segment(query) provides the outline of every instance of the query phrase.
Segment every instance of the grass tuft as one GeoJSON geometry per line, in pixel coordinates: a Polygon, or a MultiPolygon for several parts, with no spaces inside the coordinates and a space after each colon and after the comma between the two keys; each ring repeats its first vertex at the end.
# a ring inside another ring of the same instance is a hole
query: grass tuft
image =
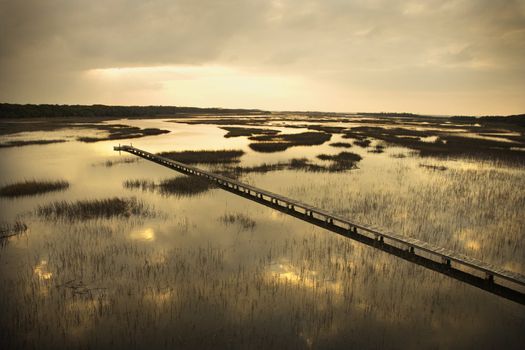
{"type": "Polygon", "coordinates": [[[329,167],[330,171],[334,171],[334,172],[347,170],[356,168],[356,163],[360,161],[363,158],[359,155],[354,153],[348,152],[341,152],[341,153],[334,155],[321,154],[317,156],[318,159],[332,162],[332,165],[329,167]]]}
{"type": "Polygon", "coordinates": [[[277,130],[267,129],[254,128],[232,127],[222,127],[220,128],[229,132],[223,136],[226,138],[244,136],[263,135],[274,135],[279,133],[281,131],[277,130]]]}
{"type": "Polygon", "coordinates": [[[9,141],[4,143],[0,143],[0,148],[14,147],[18,147],[32,145],[43,145],[57,143],[61,143],[66,142],[66,140],[58,139],[54,139],[52,140],[29,140],[9,141]]]}
{"type": "Polygon", "coordinates": [[[352,144],[351,143],[343,142],[334,142],[336,143],[332,143],[329,145],[333,147],[344,148],[351,148],[352,146],[352,144]]]}
{"type": "Polygon", "coordinates": [[[444,171],[448,169],[448,168],[442,165],[426,164],[420,163],[419,166],[420,167],[435,171],[444,171]]]}
{"type": "Polygon", "coordinates": [[[163,152],[157,155],[174,160],[182,163],[189,164],[208,164],[231,163],[235,163],[239,162],[239,158],[245,153],[241,150],[214,150],[208,151],[204,150],[200,150],[201,151],[163,152]]]}
{"type": "Polygon", "coordinates": [[[182,177],[178,177],[161,181],[157,186],[160,193],[166,195],[174,194],[186,196],[199,194],[207,191],[215,187],[212,183],[197,177],[193,176],[186,176],[182,177]]]}
{"type": "Polygon", "coordinates": [[[256,227],[256,222],[254,220],[243,214],[239,213],[234,214],[230,213],[226,213],[220,217],[219,220],[222,223],[226,225],[230,225],[237,224],[243,229],[248,230],[252,230],[256,227]]]}
{"type": "Polygon", "coordinates": [[[385,149],[385,146],[381,144],[377,144],[373,149],[368,150],[368,153],[375,153],[380,154],[378,153],[383,153],[385,149]]]}
{"type": "Polygon", "coordinates": [[[0,188],[0,197],[14,197],[27,196],[41,194],[49,192],[57,191],[61,191],[65,190],[69,188],[69,183],[63,180],[51,181],[47,181],[27,180],[25,181],[6,185],[0,188]]]}
{"type": "Polygon", "coordinates": [[[154,181],[143,179],[139,179],[127,180],[123,182],[123,186],[128,189],[140,189],[144,191],[155,191],[160,194],[165,195],[172,195],[189,196],[203,193],[215,187],[213,184],[203,179],[193,176],[183,176],[164,180],[159,183],[155,183],[154,181]]]}
{"type": "Polygon", "coordinates": [[[154,211],[146,204],[142,201],[135,198],[123,198],[113,197],[113,198],[89,200],[82,200],[74,202],[64,201],[58,201],[39,206],[36,211],[38,216],[47,219],[63,219],[73,221],[96,219],[107,219],[115,217],[121,217],[126,218],[134,216],[145,217],[150,217],[155,216],[154,211]]]}
{"type": "Polygon", "coordinates": [[[27,227],[28,228],[26,224],[22,222],[17,220],[14,224],[9,224],[5,223],[1,225],[0,226],[0,239],[2,239],[17,235],[27,231],[27,227]]]}
{"type": "Polygon", "coordinates": [[[96,129],[108,131],[109,135],[104,137],[78,137],[77,141],[88,143],[98,142],[99,141],[114,140],[127,139],[138,138],[146,136],[152,136],[164,134],[171,132],[168,130],[164,130],[156,128],[148,128],[142,129],[138,127],[134,127],[130,126],[117,124],[115,125],[100,125],[96,129]]]}
{"type": "Polygon", "coordinates": [[[284,151],[293,145],[287,142],[259,142],[257,143],[253,143],[249,144],[249,147],[253,150],[257,152],[264,153],[271,153],[284,151]]]}
{"type": "Polygon", "coordinates": [[[297,146],[303,146],[320,145],[330,140],[332,135],[330,133],[320,132],[302,132],[304,133],[292,134],[266,135],[248,137],[251,140],[260,142],[250,144],[249,146],[252,150],[265,153],[278,152],[283,151],[290,147],[297,146]]]}
{"type": "Polygon", "coordinates": [[[371,143],[371,141],[367,139],[358,140],[360,139],[354,141],[354,145],[356,145],[363,148],[367,148],[371,143]]]}

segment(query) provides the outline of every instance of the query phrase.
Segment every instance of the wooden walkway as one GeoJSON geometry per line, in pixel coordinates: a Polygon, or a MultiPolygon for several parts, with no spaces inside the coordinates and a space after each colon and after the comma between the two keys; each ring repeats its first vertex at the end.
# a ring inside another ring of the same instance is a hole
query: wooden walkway
{"type": "Polygon", "coordinates": [[[115,146],[114,151],[125,151],[185,174],[205,178],[223,189],[280,211],[303,220],[397,256],[490,292],[525,305],[525,276],[483,262],[419,240],[383,230],[376,227],[355,223],[345,218],[280,195],[216,174],[206,171],[129,146],[115,146]]]}

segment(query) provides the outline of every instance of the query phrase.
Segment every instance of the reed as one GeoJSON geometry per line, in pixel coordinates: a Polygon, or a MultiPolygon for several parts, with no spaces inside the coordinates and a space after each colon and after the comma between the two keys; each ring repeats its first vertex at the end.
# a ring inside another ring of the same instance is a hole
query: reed
{"type": "Polygon", "coordinates": [[[9,141],[2,143],[0,143],[0,148],[15,147],[19,147],[31,145],[43,145],[57,143],[61,143],[66,142],[66,140],[58,139],[55,139],[51,140],[25,140],[13,141],[9,141]]]}
{"type": "Polygon", "coordinates": [[[107,219],[115,217],[121,217],[125,218],[132,217],[150,217],[156,215],[150,206],[141,201],[133,197],[129,198],[123,198],[113,197],[113,198],[86,200],[80,200],[75,202],[65,201],[57,201],[47,204],[38,206],[36,212],[38,216],[47,219],[64,219],[72,221],[77,221],[93,219],[107,219]]]}
{"type": "Polygon", "coordinates": [[[104,137],[78,137],[77,141],[83,142],[90,143],[101,141],[111,140],[130,139],[138,138],[146,136],[152,136],[164,134],[171,132],[168,130],[164,130],[156,128],[148,128],[142,129],[138,127],[133,127],[125,125],[115,125],[100,125],[95,128],[99,130],[106,130],[109,134],[104,137]]]}
{"type": "Polygon", "coordinates": [[[215,187],[215,185],[201,178],[193,176],[182,176],[163,180],[158,183],[145,179],[128,179],[123,182],[123,187],[130,189],[139,189],[143,191],[150,191],[158,193],[162,195],[173,195],[190,196],[203,193],[215,187]]]}
{"type": "Polygon", "coordinates": [[[140,161],[140,158],[136,157],[135,158],[127,157],[125,158],[117,159],[107,160],[103,162],[96,164],[92,164],[95,166],[100,164],[108,168],[120,164],[127,164],[136,163],[140,161]]]}
{"type": "Polygon", "coordinates": [[[15,224],[4,223],[0,225],[0,239],[3,239],[17,235],[27,231],[28,227],[25,223],[19,220],[18,220],[13,223],[15,224]]]}
{"type": "Polygon", "coordinates": [[[203,193],[215,187],[212,183],[197,177],[193,176],[184,176],[182,177],[178,177],[161,181],[156,187],[159,193],[165,195],[171,195],[173,194],[187,196],[195,195],[203,193]]]}
{"type": "Polygon", "coordinates": [[[304,133],[290,134],[264,135],[250,137],[250,140],[258,141],[271,142],[288,142],[294,145],[302,145],[306,146],[311,145],[318,145],[322,144],[327,141],[329,141],[332,135],[330,133],[320,132],[302,132],[304,133]]]}
{"type": "Polygon", "coordinates": [[[281,131],[277,130],[267,129],[254,128],[232,127],[222,127],[220,128],[229,132],[223,136],[226,138],[244,136],[265,135],[274,135],[279,133],[281,131]]]}
{"type": "Polygon", "coordinates": [[[161,156],[183,163],[188,164],[207,164],[230,163],[236,163],[240,161],[239,158],[244,155],[244,151],[240,150],[200,150],[198,151],[189,151],[175,152],[177,151],[157,153],[161,156]]]}
{"type": "Polygon", "coordinates": [[[0,197],[16,197],[36,195],[56,191],[63,191],[69,189],[69,183],[64,180],[47,181],[29,180],[24,181],[6,185],[0,188],[0,197]]]}
{"type": "Polygon", "coordinates": [[[344,148],[351,148],[352,146],[352,144],[347,142],[334,142],[336,143],[332,143],[329,145],[333,147],[344,148]]]}
{"type": "Polygon", "coordinates": [[[385,146],[382,144],[377,144],[376,146],[371,149],[368,150],[368,153],[377,153],[375,154],[383,153],[385,149],[385,146]]]}
{"type": "Polygon", "coordinates": [[[253,166],[239,166],[225,169],[234,174],[257,173],[265,173],[273,171],[290,170],[299,170],[309,172],[329,172],[334,170],[332,168],[316,164],[311,163],[308,159],[304,158],[293,158],[288,161],[273,163],[264,163],[259,165],[253,166]]]}
{"type": "Polygon", "coordinates": [[[333,172],[343,171],[352,169],[356,168],[356,163],[360,161],[363,158],[359,155],[351,152],[341,152],[335,155],[321,154],[317,156],[318,159],[327,161],[331,161],[332,163],[329,168],[333,172]]]}
{"type": "Polygon", "coordinates": [[[330,133],[320,132],[302,132],[304,133],[290,134],[266,135],[248,137],[251,140],[259,142],[249,144],[250,148],[255,151],[265,153],[280,152],[294,146],[307,146],[320,145],[330,140],[332,135],[330,133]]]}
{"type": "Polygon", "coordinates": [[[249,147],[253,150],[257,152],[264,153],[269,153],[280,152],[284,151],[293,145],[287,142],[259,142],[257,143],[253,143],[249,144],[249,147]]]}
{"type": "Polygon", "coordinates": [[[219,221],[224,224],[227,225],[238,225],[244,230],[252,230],[255,228],[256,224],[255,220],[252,219],[246,215],[245,215],[241,213],[225,213],[225,214],[220,217],[219,216],[219,221]]]}
{"type": "Polygon", "coordinates": [[[369,146],[371,143],[371,141],[367,139],[358,139],[353,142],[354,144],[360,147],[365,148],[369,147],[369,146]]]}
{"type": "Polygon", "coordinates": [[[322,160],[328,160],[336,162],[357,162],[363,159],[360,155],[350,152],[340,152],[339,154],[333,155],[321,154],[316,157],[322,160]]]}

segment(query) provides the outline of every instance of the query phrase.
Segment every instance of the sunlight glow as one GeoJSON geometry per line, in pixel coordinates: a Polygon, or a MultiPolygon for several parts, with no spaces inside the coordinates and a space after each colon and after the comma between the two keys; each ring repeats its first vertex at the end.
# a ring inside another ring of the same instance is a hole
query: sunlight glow
{"type": "Polygon", "coordinates": [[[296,268],[291,263],[280,263],[271,267],[268,273],[268,278],[282,284],[289,284],[314,290],[319,289],[330,291],[335,294],[342,294],[342,286],[340,282],[335,281],[321,280],[317,271],[296,268]]]}
{"type": "Polygon", "coordinates": [[[33,271],[37,275],[40,280],[47,280],[51,279],[53,274],[52,273],[48,271],[47,262],[46,260],[41,260],[35,267],[33,271]]]}
{"type": "Polygon", "coordinates": [[[143,229],[136,231],[135,231],[130,234],[130,238],[134,240],[151,241],[155,240],[155,233],[153,229],[151,228],[145,228],[147,229],[143,229]]]}
{"type": "Polygon", "coordinates": [[[228,107],[235,106],[245,108],[260,108],[269,104],[279,104],[291,100],[309,100],[304,94],[306,83],[301,77],[289,75],[263,73],[249,68],[238,68],[216,65],[172,65],[168,66],[117,67],[94,69],[86,71],[84,76],[90,83],[95,84],[106,92],[101,101],[107,100],[112,103],[131,104],[142,104],[147,105],[156,104],[213,107],[228,107]]]}

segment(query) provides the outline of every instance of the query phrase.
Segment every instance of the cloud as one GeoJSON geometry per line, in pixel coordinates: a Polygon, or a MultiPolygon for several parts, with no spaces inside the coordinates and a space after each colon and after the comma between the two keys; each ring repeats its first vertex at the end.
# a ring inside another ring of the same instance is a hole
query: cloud
{"type": "MultiPolygon", "coordinates": [[[[82,1],[58,0],[0,0],[0,100],[17,102],[93,103],[98,102],[113,103],[102,90],[116,88],[111,83],[107,87],[86,77],[86,72],[98,69],[144,67],[227,67],[233,72],[225,90],[229,94],[242,90],[231,85],[242,83],[238,76],[286,76],[302,79],[301,87],[307,90],[322,86],[339,96],[348,95],[347,103],[337,102],[338,108],[349,111],[357,109],[354,97],[389,92],[407,103],[414,92],[431,92],[448,90],[452,94],[477,94],[486,98],[492,90],[500,96],[489,109],[501,113],[522,111],[525,106],[509,95],[510,104],[502,104],[502,96],[510,89],[514,95],[525,93],[525,1],[453,0],[404,1],[388,0],[244,0],[219,1],[206,0],[117,0],[109,2],[100,0],[82,1]]],[[[120,87],[152,92],[144,95],[134,94],[139,103],[148,103],[146,96],[163,87],[174,87],[176,80],[168,74],[165,78],[155,75],[150,82],[145,77],[120,87]]],[[[296,96],[307,94],[281,90],[283,94],[276,105],[262,97],[257,107],[276,109],[302,109],[296,96]]],[[[375,105],[365,106],[367,110],[399,109],[395,104],[378,101],[375,105]]],[[[457,105],[458,112],[485,113],[470,105],[457,105]]],[[[333,110],[330,99],[322,98],[316,109],[333,110]]],[[[164,104],[185,103],[164,91],[164,104]]],[[[424,112],[431,113],[441,105],[430,99],[424,112]]],[[[200,77],[204,87],[214,85],[200,77]]],[[[299,86],[291,81],[289,86],[299,86]]]]}

